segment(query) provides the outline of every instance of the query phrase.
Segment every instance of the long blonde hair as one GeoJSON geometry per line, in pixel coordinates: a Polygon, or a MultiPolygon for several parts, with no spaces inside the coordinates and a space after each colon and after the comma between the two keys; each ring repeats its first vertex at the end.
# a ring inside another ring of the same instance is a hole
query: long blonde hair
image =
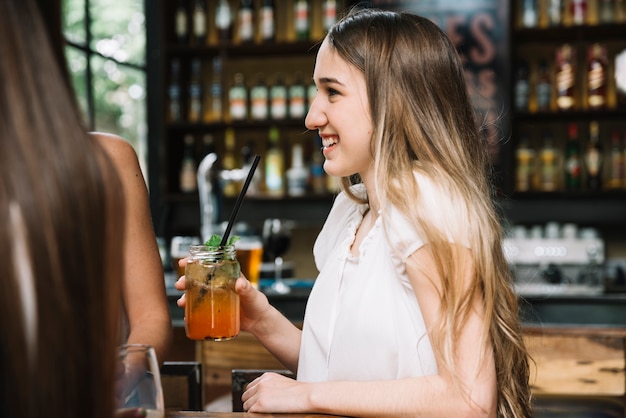
{"type": "MultiPolygon", "coordinates": [[[[404,213],[424,234],[441,279],[441,312],[437,326],[429,332],[434,348],[441,356],[444,366],[453,375],[455,370],[453,356],[456,340],[469,314],[473,297],[481,297],[485,307],[483,347],[492,347],[496,366],[498,393],[497,408],[500,417],[526,417],[532,415],[527,352],[523,341],[516,297],[511,287],[511,277],[501,246],[501,226],[493,199],[490,181],[487,145],[481,137],[468,95],[461,61],[455,48],[446,35],[432,21],[412,14],[366,9],[354,9],[329,31],[327,38],[330,46],[344,59],[364,73],[373,125],[372,153],[374,157],[375,179],[379,201],[392,204],[404,213]],[[458,251],[458,246],[450,245],[450,237],[434,226],[434,217],[441,216],[425,209],[416,174],[428,179],[465,208],[466,222],[461,236],[453,237],[455,242],[465,242],[471,251],[458,251]],[[475,269],[469,289],[463,288],[462,273],[469,262],[475,269]]],[[[344,177],[342,184],[344,191],[357,201],[362,201],[347,188],[358,179],[344,177]]]]}
{"type": "Polygon", "coordinates": [[[125,207],[119,179],[113,165],[97,142],[89,138],[81,122],[82,118],[56,59],[38,9],[33,0],[1,0],[0,5],[0,189],[0,253],[3,257],[0,327],[3,339],[0,355],[0,416],[36,418],[88,416],[98,418],[111,418],[114,413],[115,351],[118,341],[121,306],[121,274],[125,207]]]}

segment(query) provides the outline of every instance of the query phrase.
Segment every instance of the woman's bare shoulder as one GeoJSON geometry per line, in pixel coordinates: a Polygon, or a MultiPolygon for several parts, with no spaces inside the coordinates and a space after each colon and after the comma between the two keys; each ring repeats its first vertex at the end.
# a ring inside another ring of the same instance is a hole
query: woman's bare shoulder
{"type": "Polygon", "coordinates": [[[88,134],[98,142],[117,166],[126,167],[127,169],[130,164],[137,165],[138,161],[136,153],[131,144],[123,138],[113,134],[98,132],[93,132],[88,134]]]}

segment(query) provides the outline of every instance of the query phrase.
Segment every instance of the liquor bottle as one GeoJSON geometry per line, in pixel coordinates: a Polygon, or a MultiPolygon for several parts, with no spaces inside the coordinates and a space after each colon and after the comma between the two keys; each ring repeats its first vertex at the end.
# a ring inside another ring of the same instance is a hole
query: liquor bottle
{"type": "Polygon", "coordinates": [[[580,142],[578,134],[578,125],[575,123],[571,123],[568,128],[568,134],[565,152],[565,189],[568,191],[579,191],[581,187],[582,167],[580,151],[580,142]]]}
{"type": "Polygon", "coordinates": [[[305,101],[306,95],[305,86],[303,82],[302,74],[298,71],[295,75],[293,83],[289,86],[288,95],[289,100],[288,109],[288,113],[290,118],[295,119],[302,119],[305,115],[305,101]]]}
{"type": "Polygon", "coordinates": [[[270,89],[270,108],[271,118],[275,120],[281,120],[286,118],[287,114],[287,89],[283,81],[282,73],[277,73],[276,78],[274,83],[270,89]]]}
{"type": "Polygon", "coordinates": [[[297,143],[292,146],[291,167],[286,171],[287,183],[287,191],[290,196],[300,196],[305,195],[307,191],[309,170],[304,166],[303,146],[297,143]]]}
{"type": "Polygon", "coordinates": [[[616,101],[619,108],[624,109],[626,108],[626,49],[625,49],[615,54],[613,64],[613,68],[615,87],[617,97],[616,101]]]}
{"type": "Polygon", "coordinates": [[[246,120],[248,116],[247,107],[248,96],[246,87],[244,83],[244,76],[241,72],[234,75],[234,83],[229,92],[229,96],[230,116],[231,120],[246,120]]]}
{"type": "Polygon", "coordinates": [[[284,155],[279,142],[279,132],[277,127],[273,126],[269,129],[268,146],[265,157],[265,183],[267,194],[272,195],[279,196],[283,194],[284,182],[284,155]]]}
{"type": "Polygon", "coordinates": [[[259,26],[260,36],[261,42],[266,43],[270,43],[275,41],[276,31],[275,15],[274,8],[274,4],[273,0],[263,0],[259,12],[259,26]]]}
{"type": "Polygon", "coordinates": [[[614,23],[614,4],[613,0],[600,0],[599,11],[599,24],[609,24],[614,23]]]}
{"type": "Polygon", "coordinates": [[[171,63],[169,87],[168,88],[168,120],[171,122],[178,122],[181,120],[180,75],[180,63],[177,59],[173,59],[171,63]]]}
{"type": "Polygon", "coordinates": [[[522,26],[528,28],[532,28],[537,26],[538,21],[538,17],[536,0],[523,0],[522,7],[522,26]]]}
{"type": "Polygon", "coordinates": [[[515,190],[518,192],[526,192],[530,190],[532,186],[533,163],[535,158],[534,151],[529,144],[528,136],[524,134],[516,151],[516,177],[515,190]]]}
{"type": "MultiPolygon", "coordinates": [[[[242,147],[241,152],[243,164],[242,171],[247,175],[252,166],[255,156],[255,140],[250,139],[246,145],[242,147]]],[[[263,180],[262,170],[256,170],[254,173],[249,185],[247,192],[247,194],[254,195],[258,194],[260,192],[263,180]]]]}
{"type": "Polygon", "coordinates": [[[337,4],[336,0],[323,0],[322,8],[323,18],[323,25],[324,33],[328,32],[329,29],[336,23],[337,19],[337,4]]]}
{"type": "Polygon", "coordinates": [[[543,145],[540,151],[540,189],[547,192],[556,191],[558,188],[558,180],[557,176],[558,170],[558,156],[554,144],[551,132],[545,131],[543,138],[543,145]]]}
{"type": "Polygon", "coordinates": [[[525,61],[522,60],[518,63],[516,75],[514,98],[515,96],[515,109],[518,111],[527,111],[529,102],[529,91],[528,66],[525,61]]]}
{"type": "Polygon", "coordinates": [[[317,134],[315,134],[315,147],[313,150],[311,158],[311,186],[313,193],[318,194],[322,194],[326,193],[326,174],[323,167],[325,161],[323,155],[321,151],[322,143],[321,137],[317,134]]]}
{"type": "Polygon", "coordinates": [[[556,102],[558,110],[570,110],[574,109],[576,105],[575,92],[575,62],[574,51],[570,44],[565,44],[556,50],[556,73],[555,77],[556,89],[556,102]]]}
{"type": "Polygon", "coordinates": [[[222,61],[220,57],[214,57],[212,63],[212,70],[210,88],[210,98],[204,118],[206,122],[221,122],[223,119],[223,103],[222,72],[222,61]]]}
{"type": "Polygon", "coordinates": [[[535,90],[536,106],[538,111],[550,111],[551,95],[552,89],[547,61],[543,58],[539,64],[535,90]]]}
{"type": "Polygon", "coordinates": [[[191,77],[189,87],[188,121],[192,123],[196,123],[200,121],[202,116],[202,96],[201,63],[199,59],[195,57],[192,61],[191,77]]]}
{"type": "Polygon", "coordinates": [[[260,72],[257,76],[257,80],[255,85],[250,88],[250,111],[251,119],[260,121],[268,119],[268,88],[265,82],[264,75],[260,72]]]}
{"type": "Polygon", "coordinates": [[[195,142],[193,136],[187,133],[184,137],[183,159],[182,159],[179,177],[179,187],[182,193],[191,193],[197,191],[197,168],[194,156],[194,146],[195,142]]]}
{"type": "Polygon", "coordinates": [[[595,43],[589,47],[588,51],[587,82],[587,102],[589,109],[597,110],[598,109],[604,109],[606,106],[607,69],[607,59],[605,46],[595,43]]]}
{"type": "Polygon", "coordinates": [[[308,0],[295,0],[294,7],[294,27],[296,39],[301,40],[308,40],[310,31],[310,15],[309,4],[308,0]]]}
{"type": "Polygon", "coordinates": [[[207,29],[206,20],[206,5],[204,0],[195,0],[193,12],[193,32],[196,45],[204,45],[206,42],[207,29]]]}
{"type": "Polygon", "coordinates": [[[215,15],[215,26],[218,32],[218,38],[220,42],[224,43],[230,41],[232,38],[232,20],[233,20],[231,8],[228,0],[219,0],[216,10],[215,15]]]}
{"type": "Polygon", "coordinates": [[[183,43],[187,42],[188,34],[188,25],[186,4],[186,0],[178,0],[176,9],[175,14],[175,32],[176,38],[179,43],[183,43]]]}
{"type": "Polygon", "coordinates": [[[591,121],[589,128],[589,141],[585,153],[585,169],[587,189],[592,191],[596,191],[602,189],[602,176],[603,154],[602,145],[600,142],[598,121],[591,121]]]}
{"type": "Polygon", "coordinates": [[[573,25],[584,25],[586,21],[587,17],[587,0],[570,0],[570,13],[573,25]]]}
{"type": "MultiPolygon", "coordinates": [[[[236,142],[234,128],[228,128],[225,130],[224,143],[225,149],[223,157],[222,156],[221,166],[223,170],[228,171],[238,168],[235,154],[236,142]]],[[[237,196],[239,188],[239,184],[231,179],[224,180],[222,191],[225,197],[232,197],[237,196]]]]}
{"type": "Polygon", "coordinates": [[[308,112],[317,94],[317,88],[316,84],[312,81],[308,84],[306,91],[306,99],[307,101],[306,112],[308,112]]]}
{"type": "Polygon", "coordinates": [[[238,42],[242,43],[251,43],[254,39],[254,23],[253,0],[241,0],[239,9],[237,15],[238,42]]]}
{"type": "Polygon", "coordinates": [[[608,189],[620,189],[624,187],[625,173],[625,165],[626,163],[624,159],[626,150],[623,149],[618,131],[612,131],[611,140],[611,147],[609,155],[609,162],[610,166],[606,185],[608,189]]]}
{"type": "Polygon", "coordinates": [[[560,26],[562,23],[562,0],[548,0],[547,12],[548,16],[548,22],[549,26],[560,26]]]}

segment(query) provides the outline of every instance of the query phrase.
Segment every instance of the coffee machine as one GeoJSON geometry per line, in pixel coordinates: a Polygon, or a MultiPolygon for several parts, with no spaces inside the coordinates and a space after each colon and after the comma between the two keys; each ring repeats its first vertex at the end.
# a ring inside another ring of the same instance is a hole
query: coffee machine
{"type": "Polygon", "coordinates": [[[503,242],[503,250],[514,275],[516,292],[521,295],[535,295],[546,296],[554,294],[583,295],[595,295],[603,292],[603,266],[605,259],[605,243],[594,228],[579,229],[576,224],[566,224],[562,226],[555,222],[551,222],[543,226],[534,226],[529,229],[522,226],[514,226],[503,242]]]}

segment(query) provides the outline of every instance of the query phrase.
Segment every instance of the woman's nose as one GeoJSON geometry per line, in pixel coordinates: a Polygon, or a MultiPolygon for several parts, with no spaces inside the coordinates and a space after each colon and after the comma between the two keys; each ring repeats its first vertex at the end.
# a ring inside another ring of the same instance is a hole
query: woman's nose
{"type": "Polygon", "coordinates": [[[307,129],[312,130],[317,130],[325,125],[327,122],[326,116],[317,103],[317,99],[314,99],[312,102],[305,119],[305,125],[307,129]]]}

